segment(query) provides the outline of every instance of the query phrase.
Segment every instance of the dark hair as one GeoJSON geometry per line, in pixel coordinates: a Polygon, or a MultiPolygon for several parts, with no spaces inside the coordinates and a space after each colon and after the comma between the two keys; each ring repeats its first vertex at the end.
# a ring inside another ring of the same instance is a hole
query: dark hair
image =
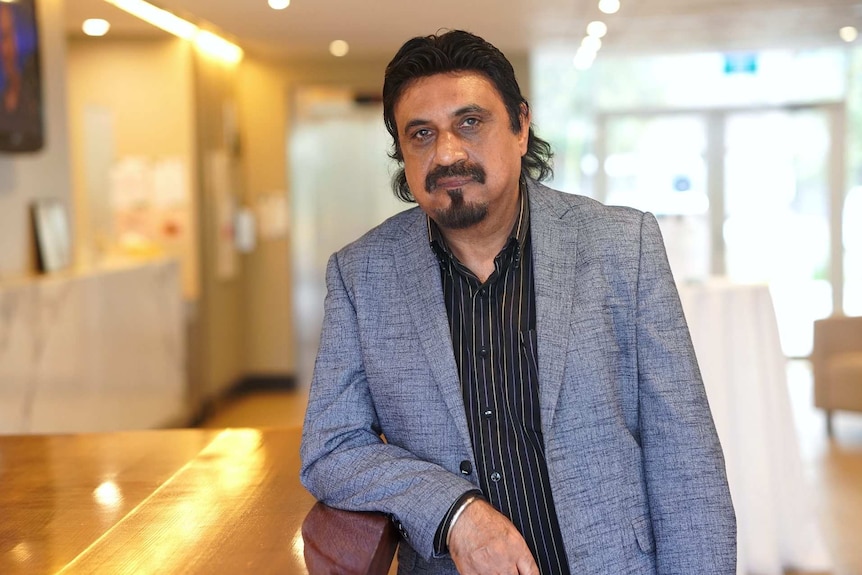
{"type": "MultiPolygon", "coordinates": [[[[393,140],[393,149],[389,156],[399,163],[399,169],[393,177],[393,191],[398,198],[406,202],[416,202],[407,184],[394,114],[394,109],[398,100],[411,83],[420,78],[443,73],[469,71],[481,73],[492,82],[502,99],[508,113],[512,131],[516,133],[520,130],[522,113],[529,110],[529,104],[520,91],[512,65],[498,49],[478,36],[457,29],[438,35],[412,38],[403,45],[386,68],[383,90],[384,123],[393,140]]],[[[549,143],[536,136],[531,125],[529,129],[527,151],[521,160],[521,175],[542,181],[553,174],[550,163],[552,151],[549,143]]]]}

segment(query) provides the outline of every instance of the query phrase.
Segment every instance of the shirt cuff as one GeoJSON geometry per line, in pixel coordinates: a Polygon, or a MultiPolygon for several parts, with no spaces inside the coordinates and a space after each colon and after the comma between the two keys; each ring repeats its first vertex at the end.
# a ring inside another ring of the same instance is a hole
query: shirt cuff
{"type": "Polygon", "coordinates": [[[466,492],[459,497],[450,507],[444,516],[434,536],[434,552],[439,556],[447,554],[448,550],[446,543],[452,519],[460,507],[471,497],[475,497],[485,500],[481,490],[475,489],[466,492]]]}

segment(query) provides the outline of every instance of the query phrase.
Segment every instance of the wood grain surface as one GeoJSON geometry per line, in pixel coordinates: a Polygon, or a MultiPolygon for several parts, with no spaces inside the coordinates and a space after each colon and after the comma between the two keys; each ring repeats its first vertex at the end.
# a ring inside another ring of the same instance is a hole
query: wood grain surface
{"type": "Polygon", "coordinates": [[[367,559],[366,574],[378,568],[372,561],[385,562],[383,574],[391,563],[395,538],[389,521],[379,514],[333,513],[310,521],[303,540],[303,522],[316,502],[298,481],[300,429],[191,429],[52,436],[0,436],[0,574],[95,574],[197,573],[204,574],[263,573],[296,574],[335,572],[319,561],[311,572],[304,561],[304,548],[326,549],[329,556],[344,558],[360,570],[367,559]]]}

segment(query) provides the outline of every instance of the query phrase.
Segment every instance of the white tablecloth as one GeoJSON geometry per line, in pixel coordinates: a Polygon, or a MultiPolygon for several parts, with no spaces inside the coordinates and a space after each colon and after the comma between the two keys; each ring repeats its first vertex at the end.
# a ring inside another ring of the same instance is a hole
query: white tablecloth
{"type": "Polygon", "coordinates": [[[724,450],[730,486],[738,521],[739,573],[750,575],[781,575],[785,568],[828,572],[832,564],[820,530],[811,492],[804,475],[787,386],[785,358],[781,349],[771,296],[766,285],[735,285],[716,280],[704,284],[680,286],[680,294],[718,433],[724,450]]]}

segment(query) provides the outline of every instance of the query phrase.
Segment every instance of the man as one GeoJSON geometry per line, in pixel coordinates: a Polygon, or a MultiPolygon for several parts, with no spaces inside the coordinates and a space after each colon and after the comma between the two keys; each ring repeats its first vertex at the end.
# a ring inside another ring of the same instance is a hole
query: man
{"type": "Polygon", "coordinates": [[[553,191],[536,182],[550,174],[550,147],[532,133],[528,102],[522,97],[511,65],[496,48],[470,33],[453,31],[407,41],[387,67],[383,92],[385,122],[394,142],[393,158],[404,165],[394,180],[396,194],[419,205],[390,219],[329,259],[324,324],[304,428],[301,478],[312,494],[327,504],[344,509],[381,511],[390,515],[400,530],[399,573],[524,574],[735,574],[735,518],[726,481],[723,458],[657,224],[651,215],[553,191]]]}

